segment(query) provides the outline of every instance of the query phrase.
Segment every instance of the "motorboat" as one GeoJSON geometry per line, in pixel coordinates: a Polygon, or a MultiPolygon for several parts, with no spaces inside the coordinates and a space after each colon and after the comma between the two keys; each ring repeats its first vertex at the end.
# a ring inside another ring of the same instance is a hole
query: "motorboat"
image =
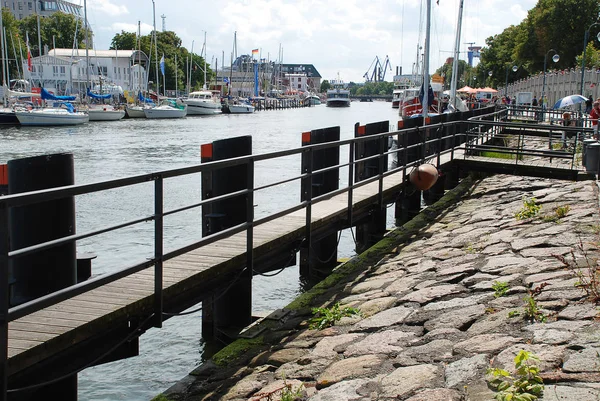
{"type": "Polygon", "coordinates": [[[88,108],[89,121],[115,121],[124,118],[125,114],[125,110],[116,108],[110,105],[96,105],[88,108]]]}
{"type": "Polygon", "coordinates": [[[321,101],[319,97],[315,94],[311,94],[304,99],[304,104],[307,105],[313,106],[320,105],[321,103],[321,101]]]}
{"type": "Polygon", "coordinates": [[[206,90],[191,92],[187,98],[182,99],[182,101],[187,107],[187,115],[209,115],[220,114],[222,111],[222,107],[220,97],[214,92],[206,90]]]}
{"type": "Polygon", "coordinates": [[[328,107],[350,107],[350,91],[346,89],[336,88],[327,90],[327,94],[326,105],[328,107]]]}
{"type": "Polygon", "coordinates": [[[26,126],[55,126],[78,125],[86,123],[89,121],[89,114],[80,111],[76,111],[70,103],[69,106],[61,107],[48,107],[36,109],[21,109],[15,110],[15,114],[18,119],[20,124],[26,126]]]}
{"type": "Polygon", "coordinates": [[[169,100],[164,101],[159,105],[155,107],[147,108],[143,110],[146,118],[151,119],[167,119],[182,118],[186,116],[187,112],[187,106],[185,105],[178,104],[174,101],[169,99],[169,100]]]}
{"type": "Polygon", "coordinates": [[[255,107],[249,103],[241,101],[243,102],[236,102],[230,103],[228,102],[222,107],[223,113],[230,114],[249,114],[254,113],[255,107]]]}
{"type": "MultiPolygon", "coordinates": [[[[399,115],[403,118],[408,118],[415,114],[419,114],[423,113],[423,107],[420,99],[422,88],[420,87],[412,87],[404,91],[404,96],[401,102],[401,107],[399,107],[399,115]]],[[[440,101],[443,89],[443,85],[440,83],[431,81],[429,95],[433,95],[428,110],[428,114],[436,113],[440,113],[441,102],[440,101]]]]}

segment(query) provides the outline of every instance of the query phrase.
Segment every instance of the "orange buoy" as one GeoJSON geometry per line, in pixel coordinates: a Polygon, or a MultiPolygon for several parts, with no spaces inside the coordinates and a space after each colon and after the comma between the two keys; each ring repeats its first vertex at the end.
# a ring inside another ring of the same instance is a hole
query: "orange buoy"
{"type": "Polygon", "coordinates": [[[430,189],[436,182],[438,178],[438,171],[436,167],[431,164],[422,164],[416,168],[410,173],[409,178],[410,182],[418,189],[422,191],[430,189]]]}

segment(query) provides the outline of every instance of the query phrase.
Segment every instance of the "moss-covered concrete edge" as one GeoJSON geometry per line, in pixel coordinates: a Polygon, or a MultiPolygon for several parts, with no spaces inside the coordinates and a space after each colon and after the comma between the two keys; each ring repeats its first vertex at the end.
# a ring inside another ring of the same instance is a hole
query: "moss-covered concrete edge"
{"type": "MultiPolygon", "coordinates": [[[[316,299],[324,294],[330,289],[354,273],[364,269],[365,265],[378,261],[387,255],[395,252],[396,248],[433,221],[444,211],[458,202],[463,195],[472,187],[475,181],[474,176],[470,175],[462,180],[455,188],[449,191],[438,201],[421,212],[410,221],[398,228],[393,230],[375,245],[338,267],[326,278],[288,304],[284,309],[291,311],[297,311],[306,308],[320,306],[315,303],[316,299]]],[[[212,360],[217,366],[223,367],[228,366],[252,349],[259,349],[264,345],[261,340],[238,339],[213,355],[212,360]]]]}

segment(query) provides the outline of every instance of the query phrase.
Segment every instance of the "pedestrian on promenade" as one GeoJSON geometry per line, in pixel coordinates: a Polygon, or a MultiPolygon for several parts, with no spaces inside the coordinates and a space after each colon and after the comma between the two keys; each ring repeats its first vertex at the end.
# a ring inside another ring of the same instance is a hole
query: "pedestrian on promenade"
{"type": "Polygon", "coordinates": [[[586,114],[590,114],[591,111],[593,107],[593,100],[591,95],[590,94],[585,102],[585,107],[586,105],[585,112],[586,114]]]}
{"type": "Polygon", "coordinates": [[[593,104],[593,108],[591,112],[590,113],[590,118],[592,122],[593,130],[593,137],[594,139],[598,139],[598,120],[600,117],[600,102],[596,100],[593,104]]]}

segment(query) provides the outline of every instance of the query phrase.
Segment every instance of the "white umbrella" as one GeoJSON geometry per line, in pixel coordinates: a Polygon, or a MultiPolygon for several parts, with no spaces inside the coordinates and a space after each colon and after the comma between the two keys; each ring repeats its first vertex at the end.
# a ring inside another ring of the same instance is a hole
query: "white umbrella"
{"type": "Polygon", "coordinates": [[[553,108],[558,109],[570,106],[575,104],[582,103],[587,101],[587,98],[584,97],[580,95],[571,95],[560,99],[557,101],[553,108]]]}

